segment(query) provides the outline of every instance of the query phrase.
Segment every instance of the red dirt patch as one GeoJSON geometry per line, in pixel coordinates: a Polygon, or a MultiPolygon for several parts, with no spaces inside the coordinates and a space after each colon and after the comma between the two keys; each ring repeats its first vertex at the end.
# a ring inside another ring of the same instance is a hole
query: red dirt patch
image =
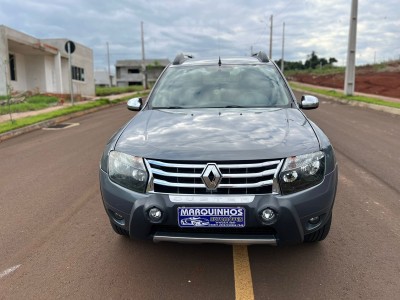
{"type": "MultiPolygon", "coordinates": [[[[376,71],[371,67],[363,67],[356,70],[356,81],[355,90],[358,92],[378,95],[396,98],[400,98],[400,70],[399,66],[395,67],[391,66],[390,70],[376,71]]],[[[290,80],[316,85],[341,89],[344,87],[344,74],[323,75],[301,74],[298,74],[290,76],[290,80]]]]}

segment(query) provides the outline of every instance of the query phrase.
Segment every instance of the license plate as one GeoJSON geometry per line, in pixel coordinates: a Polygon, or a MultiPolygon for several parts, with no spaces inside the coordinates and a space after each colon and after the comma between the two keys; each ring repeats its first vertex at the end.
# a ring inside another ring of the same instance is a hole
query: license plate
{"type": "Polygon", "coordinates": [[[178,225],[181,227],[245,227],[245,209],[241,207],[178,207],[178,225]]]}

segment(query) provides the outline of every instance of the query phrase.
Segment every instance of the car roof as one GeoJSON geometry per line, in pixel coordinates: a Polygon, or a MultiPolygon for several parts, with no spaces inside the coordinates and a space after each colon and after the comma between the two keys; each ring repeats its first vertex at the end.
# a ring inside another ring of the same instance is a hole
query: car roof
{"type": "MultiPolygon", "coordinates": [[[[262,62],[256,57],[223,57],[223,56],[219,59],[221,59],[221,65],[250,65],[259,64],[268,65],[272,65],[272,63],[270,62],[262,62]]],[[[178,65],[171,64],[171,67],[187,66],[206,65],[218,65],[219,61],[219,60],[218,56],[217,58],[206,58],[202,59],[192,58],[187,58],[180,64],[176,64],[178,65]]]]}
{"type": "Polygon", "coordinates": [[[260,51],[256,53],[249,57],[225,57],[224,55],[222,60],[220,55],[218,55],[218,61],[216,55],[212,58],[206,59],[196,59],[191,55],[181,53],[176,56],[172,63],[172,66],[183,65],[217,65],[221,66],[223,61],[225,65],[249,65],[266,64],[275,65],[266,54],[264,51],[260,51]]]}

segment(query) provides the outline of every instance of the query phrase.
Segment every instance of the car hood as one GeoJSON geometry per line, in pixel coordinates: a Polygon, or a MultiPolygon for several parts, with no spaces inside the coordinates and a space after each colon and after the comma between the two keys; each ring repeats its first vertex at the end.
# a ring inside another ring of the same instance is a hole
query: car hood
{"type": "Polygon", "coordinates": [[[204,109],[190,110],[186,109],[166,110],[145,110],[140,112],[125,128],[115,146],[115,150],[129,154],[153,159],[176,160],[198,160],[213,161],[236,160],[274,159],[319,151],[319,144],[315,134],[308,121],[298,109],[292,108],[258,109],[204,109]]]}

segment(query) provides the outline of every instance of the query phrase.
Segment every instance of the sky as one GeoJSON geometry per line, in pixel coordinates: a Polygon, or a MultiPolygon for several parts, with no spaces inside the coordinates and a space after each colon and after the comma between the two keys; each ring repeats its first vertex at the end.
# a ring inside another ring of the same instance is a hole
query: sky
{"type": "MultiPolygon", "coordinates": [[[[269,54],[270,16],[273,15],[273,34],[272,59],[277,60],[282,57],[283,23],[285,21],[284,58],[290,61],[304,61],[311,52],[315,51],[318,56],[327,58],[334,57],[338,60],[337,65],[345,65],[350,19],[351,0],[283,0],[279,1],[253,0],[178,0],[54,0],[0,0],[0,24],[7,26],[38,38],[67,38],[93,49],[95,70],[107,69],[107,41],[109,45],[111,66],[115,65],[117,59],[141,59],[141,42],[140,25],[143,20],[146,58],[153,59],[167,58],[172,61],[177,53],[191,54],[197,57],[249,56],[252,48],[254,52],[263,51],[269,54]]],[[[356,63],[360,65],[400,58],[400,0],[360,0],[358,6],[358,17],[356,63]]]]}

